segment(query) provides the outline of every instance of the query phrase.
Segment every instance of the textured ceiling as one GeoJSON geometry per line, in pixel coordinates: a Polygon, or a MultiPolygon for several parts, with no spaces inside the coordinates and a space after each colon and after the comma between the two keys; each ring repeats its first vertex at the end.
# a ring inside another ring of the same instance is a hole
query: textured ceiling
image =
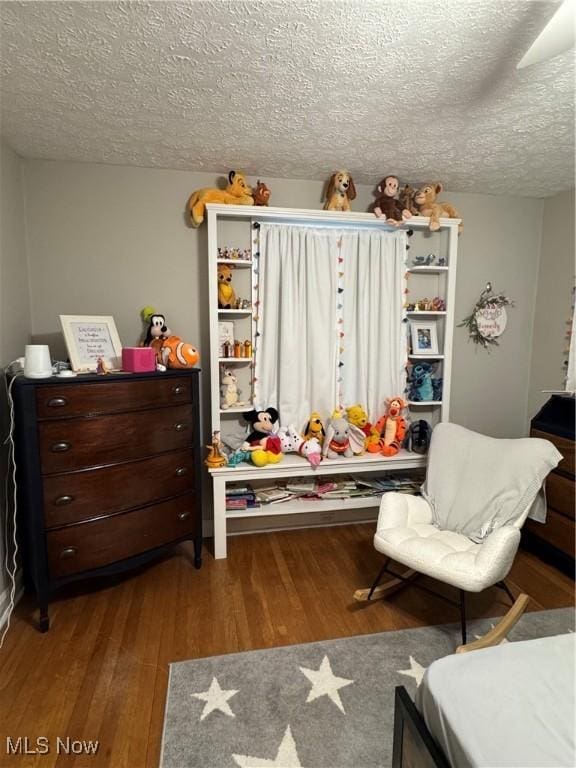
{"type": "Polygon", "coordinates": [[[216,172],[240,167],[253,176],[323,179],[335,168],[348,167],[358,183],[373,183],[391,171],[410,181],[440,178],[450,190],[531,196],[546,196],[574,186],[574,51],[518,72],[515,64],[557,8],[557,2],[520,0],[403,0],[313,1],[91,2],[44,2],[0,3],[0,43],[2,130],[7,141],[21,156],[216,172]]]}

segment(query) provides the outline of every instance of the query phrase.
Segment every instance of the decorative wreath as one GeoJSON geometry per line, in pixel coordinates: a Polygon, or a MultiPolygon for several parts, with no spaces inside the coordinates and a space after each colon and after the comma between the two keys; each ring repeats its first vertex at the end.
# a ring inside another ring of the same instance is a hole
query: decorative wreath
{"type": "Polygon", "coordinates": [[[493,294],[491,283],[487,283],[486,288],[481,294],[472,312],[457,327],[468,327],[470,339],[484,348],[488,348],[499,345],[497,338],[505,328],[506,322],[506,313],[504,307],[509,306],[514,307],[514,302],[503,293],[493,294]],[[489,323],[484,322],[487,315],[498,318],[499,322],[489,323]]]}

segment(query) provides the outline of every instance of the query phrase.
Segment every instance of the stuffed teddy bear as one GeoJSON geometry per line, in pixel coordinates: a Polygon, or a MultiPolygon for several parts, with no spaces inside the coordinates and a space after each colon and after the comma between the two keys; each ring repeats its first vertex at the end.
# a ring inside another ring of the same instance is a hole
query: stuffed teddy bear
{"type": "Polygon", "coordinates": [[[309,420],[304,430],[303,436],[305,440],[316,438],[321,445],[323,444],[325,435],[325,430],[319,413],[315,411],[310,414],[309,420]]]}
{"type": "Polygon", "coordinates": [[[409,399],[416,402],[440,400],[442,395],[442,378],[433,379],[432,376],[435,369],[431,363],[423,362],[413,365],[408,380],[409,385],[408,394],[409,399]]]}
{"type": "Polygon", "coordinates": [[[270,189],[262,182],[258,180],[253,196],[254,196],[254,206],[268,206],[271,193],[270,189]]]}
{"type": "Polygon", "coordinates": [[[236,295],[232,283],[232,278],[233,266],[226,264],[218,264],[218,307],[221,309],[228,309],[235,308],[236,300],[236,295]]]}
{"type": "Polygon", "coordinates": [[[379,441],[372,443],[368,446],[368,451],[372,453],[381,453],[387,457],[392,456],[398,453],[402,445],[406,432],[406,422],[402,415],[402,411],[407,405],[406,401],[398,396],[386,399],[386,409],[385,413],[378,421],[375,426],[379,436],[379,441]]]}
{"type": "Polygon", "coordinates": [[[252,427],[252,431],[248,436],[241,448],[251,452],[251,459],[254,464],[259,467],[265,466],[269,463],[278,463],[282,457],[281,442],[279,436],[274,433],[275,425],[279,417],[278,411],[272,407],[261,410],[254,410],[244,414],[244,418],[252,427]]]}
{"type": "Polygon", "coordinates": [[[188,206],[190,212],[192,227],[199,227],[204,220],[205,208],[206,203],[214,203],[244,205],[253,205],[252,189],[247,183],[244,173],[231,170],[228,176],[228,184],[225,190],[214,188],[203,188],[194,192],[189,199],[188,206]]]}
{"type": "MultiPolygon", "coordinates": [[[[440,228],[439,218],[460,218],[458,211],[449,203],[436,201],[437,195],[443,191],[443,185],[439,182],[431,182],[420,187],[416,192],[414,196],[414,200],[421,216],[426,216],[430,217],[429,229],[434,232],[440,228]]],[[[459,235],[463,229],[462,222],[458,227],[459,235]]]]}
{"type": "Polygon", "coordinates": [[[344,457],[348,458],[356,454],[360,454],[364,453],[365,435],[358,427],[350,424],[344,417],[333,415],[328,424],[327,430],[322,452],[323,456],[330,459],[338,459],[344,457]]]}
{"type": "Polygon", "coordinates": [[[380,218],[385,218],[387,223],[397,226],[401,224],[405,219],[411,218],[411,211],[407,208],[403,208],[397,197],[399,186],[399,181],[397,177],[393,175],[387,175],[378,185],[377,190],[380,195],[374,203],[373,210],[376,216],[380,218]]]}
{"type": "Polygon", "coordinates": [[[365,445],[367,446],[371,442],[378,438],[378,433],[374,426],[368,421],[368,416],[362,405],[358,404],[348,407],[346,410],[346,416],[349,423],[359,428],[365,434],[365,445]]]}

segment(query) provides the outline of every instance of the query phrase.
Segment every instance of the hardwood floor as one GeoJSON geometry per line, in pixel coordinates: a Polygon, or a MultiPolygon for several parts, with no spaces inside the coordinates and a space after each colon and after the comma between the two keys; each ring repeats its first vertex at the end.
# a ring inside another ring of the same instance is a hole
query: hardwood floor
{"type": "MultiPolygon", "coordinates": [[[[362,605],[351,600],[354,589],[370,585],[382,561],[372,546],[373,524],[236,536],[229,541],[229,559],[216,561],[206,549],[201,571],[192,568],[192,551],[183,546],[172,556],[123,578],[77,586],[51,604],[51,630],[44,636],[32,624],[33,601],[26,597],[18,607],[0,656],[0,766],[147,768],[158,765],[169,664],[178,660],[454,621],[459,617],[455,608],[416,589],[405,588],[384,602],[362,605]],[[29,737],[29,749],[35,748],[37,737],[48,737],[52,748],[48,755],[6,756],[6,737],[29,737]],[[100,741],[97,755],[74,757],[55,753],[56,737],[100,741]]],[[[532,596],[530,610],[574,605],[574,581],[525,552],[520,552],[508,581],[513,590],[523,590],[532,596]]],[[[495,589],[469,598],[470,617],[504,614],[508,606],[502,591],[495,589]]]]}

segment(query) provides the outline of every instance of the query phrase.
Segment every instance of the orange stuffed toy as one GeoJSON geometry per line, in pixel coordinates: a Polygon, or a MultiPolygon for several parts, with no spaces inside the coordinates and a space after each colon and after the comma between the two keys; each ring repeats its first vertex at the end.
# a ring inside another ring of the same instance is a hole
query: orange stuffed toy
{"type": "Polygon", "coordinates": [[[248,185],[245,177],[243,173],[231,170],[228,176],[228,184],[225,190],[214,188],[205,188],[198,190],[192,194],[188,202],[188,206],[190,213],[191,223],[193,227],[199,227],[204,220],[205,208],[206,203],[234,204],[239,205],[253,205],[254,201],[252,188],[248,185]]]}
{"type": "MultiPolygon", "coordinates": [[[[419,215],[430,217],[429,229],[434,232],[440,228],[440,218],[461,218],[456,208],[449,203],[437,201],[436,198],[443,190],[443,185],[439,182],[433,182],[424,185],[417,190],[414,196],[414,201],[418,208],[419,215]]],[[[460,223],[458,229],[459,235],[462,231],[464,226],[460,223]]]]}
{"type": "Polygon", "coordinates": [[[378,441],[371,442],[367,446],[367,450],[372,453],[381,453],[385,456],[392,456],[398,453],[402,445],[406,432],[407,425],[405,420],[402,416],[403,409],[407,406],[407,402],[399,396],[386,399],[386,412],[374,426],[380,437],[378,441]]]}

